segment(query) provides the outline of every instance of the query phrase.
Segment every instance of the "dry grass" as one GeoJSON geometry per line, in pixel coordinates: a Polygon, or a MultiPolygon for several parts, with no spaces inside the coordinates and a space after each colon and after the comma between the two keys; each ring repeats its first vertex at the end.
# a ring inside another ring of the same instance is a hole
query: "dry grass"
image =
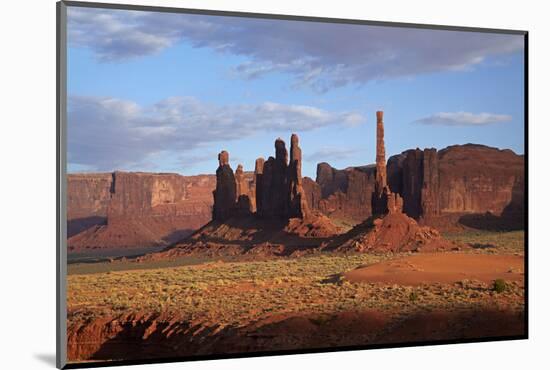
{"type": "MultiPolygon", "coordinates": [[[[90,274],[72,274],[68,276],[68,296],[69,320],[128,312],[176,312],[191,319],[200,319],[225,324],[243,325],[274,314],[297,312],[324,313],[374,308],[398,313],[419,309],[455,308],[488,305],[522,309],[524,289],[519,284],[511,283],[505,292],[497,294],[487,285],[477,282],[465,281],[452,285],[432,285],[413,288],[404,286],[373,284],[353,284],[341,281],[338,274],[361,265],[373,263],[396,256],[360,254],[346,256],[329,254],[291,259],[277,259],[260,262],[211,262],[198,265],[105,272],[90,274]]],[[[496,252],[519,251],[523,233],[496,233],[499,235],[483,234],[454,235],[462,242],[497,244],[496,252]]]]}
{"type": "Polygon", "coordinates": [[[446,233],[443,235],[446,239],[473,246],[475,251],[490,253],[500,253],[513,254],[517,253],[522,254],[524,253],[524,231],[497,232],[491,231],[464,231],[457,233],[446,233]]]}

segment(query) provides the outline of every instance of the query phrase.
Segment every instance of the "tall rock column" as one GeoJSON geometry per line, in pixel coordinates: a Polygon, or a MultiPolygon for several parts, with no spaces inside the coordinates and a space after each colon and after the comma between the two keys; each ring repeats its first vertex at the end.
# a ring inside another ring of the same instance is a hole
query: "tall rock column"
{"type": "Polygon", "coordinates": [[[374,216],[383,215],[389,213],[398,213],[402,212],[403,206],[403,201],[399,194],[392,193],[387,183],[387,174],[385,153],[384,134],[383,111],[377,111],[376,114],[377,118],[376,135],[376,167],[375,188],[372,197],[372,212],[374,216]]]}
{"type": "Polygon", "coordinates": [[[377,111],[376,114],[377,119],[376,136],[376,180],[377,192],[380,192],[386,187],[387,183],[386,160],[385,155],[384,130],[383,115],[383,111],[377,111]]]}
{"type": "Polygon", "coordinates": [[[289,187],[288,194],[288,217],[295,217],[304,218],[308,212],[307,202],[302,183],[302,175],[301,171],[302,165],[302,152],[299,146],[299,139],[296,134],[292,134],[291,139],[290,160],[288,170],[288,183],[289,187]]]}
{"type": "Polygon", "coordinates": [[[376,164],[375,187],[372,197],[372,211],[373,215],[382,215],[388,213],[388,198],[386,193],[387,183],[386,161],[385,156],[384,131],[383,116],[383,111],[377,111],[376,114],[377,119],[376,130],[376,164]]]}
{"type": "Polygon", "coordinates": [[[214,201],[213,210],[213,219],[223,221],[233,216],[235,209],[237,192],[236,189],[236,185],[235,176],[229,164],[229,153],[226,151],[222,151],[218,156],[219,166],[216,171],[216,188],[213,192],[214,201]]]}

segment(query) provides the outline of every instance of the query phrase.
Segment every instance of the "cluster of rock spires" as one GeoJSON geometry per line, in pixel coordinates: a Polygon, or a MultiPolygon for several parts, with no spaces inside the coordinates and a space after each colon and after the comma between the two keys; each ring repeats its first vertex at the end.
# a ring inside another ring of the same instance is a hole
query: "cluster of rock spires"
{"type": "Polygon", "coordinates": [[[243,167],[239,164],[234,174],[229,162],[229,155],[227,151],[223,151],[218,155],[219,166],[216,172],[216,188],[213,192],[214,197],[213,220],[224,221],[235,216],[249,215],[255,213],[259,218],[272,219],[306,218],[309,212],[304,190],[301,171],[302,165],[302,153],[299,144],[299,137],[293,133],[291,137],[290,162],[285,142],[279,138],[275,141],[275,157],[271,156],[266,160],[259,157],[256,161],[253,179],[250,183],[245,179],[243,167]]]}
{"type": "MultiPolygon", "coordinates": [[[[275,157],[269,157],[267,161],[262,158],[257,158],[252,185],[254,191],[250,192],[244,179],[242,166],[239,165],[234,175],[229,163],[228,152],[222,151],[219,155],[219,166],[216,172],[217,184],[214,194],[214,220],[223,222],[232,217],[254,213],[250,197],[253,193],[255,200],[255,215],[261,219],[289,220],[284,230],[302,236],[326,236],[335,235],[333,223],[327,217],[309,207],[307,201],[301,172],[302,156],[298,136],[294,133],[291,137],[290,162],[284,141],[280,138],[275,141],[275,157]]],[[[343,234],[325,248],[343,251],[377,251],[389,252],[445,249],[453,246],[442,239],[438,231],[426,226],[422,227],[412,218],[403,213],[404,202],[400,194],[392,191],[388,183],[385,153],[383,112],[378,110],[376,130],[376,160],[374,188],[371,194],[372,217],[367,218],[347,233],[343,234]]],[[[422,189],[426,194],[425,199],[429,200],[429,189],[422,189]]]]}
{"type": "MultiPolygon", "coordinates": [[[[275,140],[275,157],[271,156],[266,160],[260,157],[256,160],[254,174],[252,182],[248,182],[244,175],[243,167],[239,164],[234,174],[229,162],[229,153],[224,150],[218,156],[219,166],[216,172],[216,187],[214,191],[213,220],[223,221],[238,215],[249,215],[254,213],[261,218],[275,218],[279,219],[304,218],[312,211],[307,201],[307,194],[312,194],[312,198],[316,198],[314,185],[307,183],[307,192],[305,190],[301,172],[302,164],[302,154],[297,134],[291,134],[290,161],[285,142],[280,138],[275,140]]],[[[424,172],[422,178],[426,180],[421,184],[393,184],[410,200],[406,205],[398,191],[393,192],[388,180],[385,150],[383,112],[378,110],[376,129],[376,161],[374,187],[371,197],[371,215],[376,216],[405,212],[410,215],[419,212],[419,208],[428,212],[437,212],[437,175],[437,154],[435,150],[418,151],[404,157],[400,162],[407,161],[406,165],[400,164],[400,172],[393,170],[392,179],[395,183],[397,174],[403,179],[414,179],[419,176],[409,176],[406,171],[424,172]],[[423,164],[421,168],[417,169],[417,163],[423,164]],[[416,206],[416,197],[420,203],[416,206]],[[407,206],[412,209],[403,209],[407,206]]]]}
{"type": "MultiPolygon", "coordinates": [[[[263,220],[293,218],[292,224],[301,229],[307,226],[309,235],[314,234],[309,225],[329,225],[331,219],[342,225],[353,226],[372,216],[399,211],[417,220],[420,224],[435,227],[440,230],[468,227],[501,230],[524,228],[524,157],[513,152],[476,144],[454,145],[441,150],[432,149],[413,149],[391,156],[385,164],[383,116],[380,112],[376,125],[377,139],[377,164],[336,169],[325,163],[318,163],[316,180],[301,176],[301,153],[297,136],[291,144],[288,161],[284,142],[278,142],[275,157],[267,160],[258,157],[254,171],[245,172],[239,165],[234,173],[229,165],[229,154],[220,153],[220,170],[217,175],[183,176],[178,174],[125,172],[78,174],[68,174],[67,222],[69,251],[132,248],[167,245],[192,233],[213,219],[226,219],[235,215],[262,215],[263,220]],[[299,215],[310,217],[307,223],[299,215]],[[323,220],[319,215],[329,216],[323,220]]],[[[315,234],[321,233],[321,227],[316,227],[315,234]]]]}

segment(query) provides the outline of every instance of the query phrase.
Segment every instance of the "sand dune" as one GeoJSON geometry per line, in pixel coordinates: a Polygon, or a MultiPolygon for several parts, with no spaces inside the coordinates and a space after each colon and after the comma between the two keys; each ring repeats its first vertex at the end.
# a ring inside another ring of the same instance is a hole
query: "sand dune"
{"type": "Polygon", "coordinates": [[[421,254],[361,267],[344,274],[344,278],[351,282],[362,282],[410,285],[414,286],[423,284],[438,283],[452,283],[466,279],[471,280],[477,280],[489,283],[497,279],[503,279],[507,281],[522,281],[524,277],[523,269],[525,257],[513,255],[495,255],[452,253],[435,253],[433,254],[421,254]]]}

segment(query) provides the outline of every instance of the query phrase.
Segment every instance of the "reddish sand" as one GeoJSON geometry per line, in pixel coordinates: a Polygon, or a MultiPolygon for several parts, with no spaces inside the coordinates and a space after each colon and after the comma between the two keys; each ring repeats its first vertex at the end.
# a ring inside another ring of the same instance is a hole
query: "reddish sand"
{"type": "Polygon", "coordinates": [[[351,282],[363,282],[408,285],[414,286],[423,284],[438,283],[452,283],[466,279],[471,280],[477,280],[488,283],[500,278],[509,281],[523,281],[524,275],[523,271],[524,261],[523,256],[509,255],[495,255],[448,253],[435,253],[433,254],[421,254],[382,262],[358,268],[344,274],[345,279],[351,282]]]}

